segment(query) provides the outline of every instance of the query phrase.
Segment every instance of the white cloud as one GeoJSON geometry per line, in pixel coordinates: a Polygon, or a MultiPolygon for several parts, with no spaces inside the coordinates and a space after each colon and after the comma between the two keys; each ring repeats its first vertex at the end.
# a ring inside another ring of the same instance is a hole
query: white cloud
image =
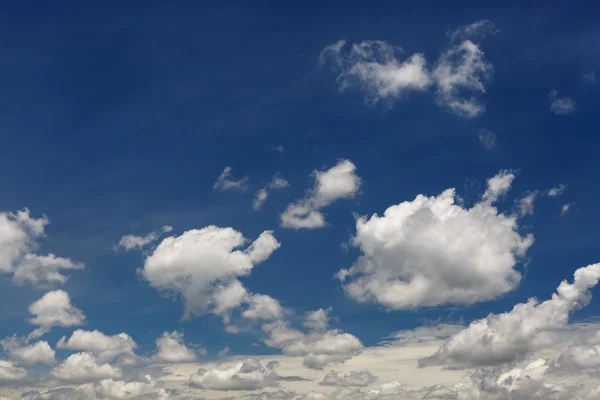
{"type": "Polygon", "coordinates": [[[351,334],[328,328],[328,310],[320,310],[306,314],[305,325],[312,330],[306,334],[291,327],[287,321],[276,321],[262,326],[263,330],[268,334],[268,338],[263,342],[268,346],[281,349],[284,355],[296,357],[303,357],[303,365],[309,368],[319,370],[330,364],[342,363],[361,353],[363,349],[363,345],[360,340],[351,334]]]}
{"type": "Polygon", "coordinates": [[[462,26],[453,31],[448,33],[449,38],[453,41],[459,40],[463,40],[469,38],[480,38],[482,39],[489,35],[496,35],[499,31],[492,22],[487,19],[482,19],[468,25],[462,26]]]}
{"type": "Polygon", "coordinates": [[[190,376],[189,381],[190,386],[203,389],[220,390],[224,391],[237,390],[255,390],[277,385],[278,377],[277,373],[270,369],[263,367],[261,363],[255,359],[248,359],[232,365],[221,366],[209,369],[200,369],[195,373],[190,376]]]}
{"type": "Polygon", "coordinates": [[[482,147],[487,150],[489,150],[496,146],[496,135],[492,132],[486,129],[480,129],[478,133],[478,137],[482,147]]]}
{"type": "Polygon", "coordinates": [[[12,362],[0,359],[0,382],[20,380],[26,377],[27,371],[23,368],[15,366],[12,362]]]}
{"type": "Polygon", "coordinates": [[[467,99],[461,98],[462,92],[485,93],[485,85],[493,73],[493,66],[486,60],[483,52],[478,45],[469,40],[465,41],[450,48],[441,54],[432,73],[438,87],[437,100],[439,104],[449,107],[455,113],[466,118],[473,118],[485,111],[485,106],[473,96],[467,99]]]}
{"type": "Polygon", "coordinates": [[[34,365],[38,364],[53,365],[55,362],[55,352],[46,341],[39,341],[32,344],[28,344],[13,336],[13,337],[6,339],[1,342],[4,351],[9,357],[13,361],[21,365],[34,365]]]}
{"type": "Polygon", "coordinates": [[[68,340],[64,335],[57,344],[57,348],[83,351],[90,354],[95,357],[98,362],[103,363],[117,359],[124,363],[131,363],[136,360],[137,356],[135,355],[134,350],[137,346],[136,342],[128,334],[123,333],[112,335],[107,335],[97,330],[89,331],[79,329],[74,331],[68,340]]]}
{"type": "Polygon", "coordinates": [[[256,294],[249,297],[248,301],[250,305],[242,314],[244,318],[252,320],[276,320],[282,318],[285,311],[277,300],[267,295],[256,294]]]}
{"type": "Polygon", "coordinates": [[[549,97],[551,101],[550,109],[554,114],[559,115],[566,115],[575,112],[577,108],[577,104],[573,98],[567,97],[559,97],[557,92],[554,88],[549,94],[549,97]]]}
{"type": "Polygon", "coordinates": [[[325,221],[324,217],[319,210],[329,205],[337,200],[347,198],[353,198],[357,194],[360,187],[361,181],[360,177],[356,174],[356,167],[350,160],[340,160],[336,165],[327,170],[321,171],[314,171],[315,181],[314,187],[308,191],[304,199],[288,205],[281,217],[281,223],[282,227],[295,229],[310,228],[319,228],[325,226],[325,221]]]}
{"type": "Polygon", "coordinates": [[[62,290],[56,290],[48,292],[38,300],[33,303],[29,306],[29,313],[34,316],[28,321],[34,325],[38,325],[40,328],[32,333],[32,337],[36,337],[51,329],[53,327],[68,327],[82,325],[85,323],[85,316],[81,310],[72,305],[68,294],[62,290]]]}
{"type": "Polygon", "coordinates": [[[94,382],[108,378],[119,378],[122,374],[121,370],[106,363],[99,363],[90,353],[82,352],[71,355],[59,365],[50,371],[50,375],[65,382],[74,383],[94,382]]]}
{"type": "Polygon", "coordinates": [[[585,81],[592,84],[596,82],[596,75],[595,71],[591,71],[593,72],[586,73],[582,76],[585,81]]]}
{"type": "Polygon", "coordinates": [[[560,184],[555,187],[552,188],[547,191],[547,195],[551,197],[555,197],[561,195],[566,190],[567,186],[568,185],[562,184],[560,184]]]}
{"type": "Polygon", "coordinates": [[[326,375],[322,380],[321,385],[328,386],[355,387],[364,387],[369,385],[375,381],[376,379],[370,372],[366,371],[352,371],[343,375],[333,372],[326,375]]]}
{"type": "MultiPolygon", "coordinates": [[[[467,39],[460,43],[452,45],[441,53],[436,63],[429,69],[424,55],[420,53],[401,59],[402,49],[383,41],[365,41],[348,47],[345,41],[341,40],[325,48],[320,54],[320,65],[329,62],[337,76],[337,81],[341,91],[351,88],[358,88],[363,94],[368,105],[373,105],[384,100],[389,106],[395,100],[412,91],[426,91],[433,86],[437,87],[437,102],[458,115],[468,118],[476,117],[484,111],[485,107],[481,100],[473,95],[485,93],[485,86],[493,73],[493,67],[485,58],[479,45],[467,39]]],[[[489,20],[482,20],[458,29],[449,35],[452,41],[468,37],[473,38],[477,37],[482,38],[489,34],[494,34],[498,31],[489,20]]]]}
{"type": "Polygon", "coordinates": [[[515,176],[505,170],[488,180],[488,187],[481,201],[469,209],[455,203],[455,189],[447,189],[436,197],[417,196],[414,200],[389,207],[382,216],[374,215],[370,218],[360,217],[356,223],[357,232],[352,241],[363,253],[350,269],[342,269],[337,274],[347,294],[358,302],[374,302],[392,310],[405,309],[446,304],[471,304],[481,301],[494,299],[516,288],[522,275],[515,269],[518,259],[524,255],[533,242],[533,235],[522,236],[519,232],[516,217],[500,213],[492,203],[508,191],[515,176]]]}
{"type": "Polygon", "coordinates": [[[176,331],[171,332],[164,332],[162,336],[156,340],[156,344],[158,351],[154,358],[156,361],[165,363],[192,362],[197,360],[197,355],[194,350],[186,346],[183,340],[183,333],[176,331]]]}
{"type": "Polygon", "coordinates": [[[33,253],[39,246],[37,240],[44,236],[44,230],[49,221],[45,216],[38,219],[32,218],[27,208],[14,214],[7,212],[0,212],[0,273],[13,273],[13,281],[20,285],[29,283],[35,286],[45,286],[57,283],[64,283],[68,278],[61,274],[59,270],[74,270],[83,268],[83,264],[73,261],[68,258],[58,257],[53,254],[41,255],[33,253]]]}
{"type": "Polygon", "coordinates": [[[199,314],[212,313],[222,315],[245,302],[246,292],[238,278],[249,274],[255,265],[266,260],[280,245],[273,235],[271,231],[265,231],[245,250],[238,249],[248,242],[241,233],[231,228],[220,228],[213,225],[200,229],[189,230],[178,236],[165,238],[146,259],[141,274],[155,289],[183,297],[185,305],[185,316],[189,318],[199,314]]]}
{"type": "Polygon", "coordinates": [[[157,387],[156,383],[151,378],[149,374],[145,376],[146,381],[132,381],[128,382],[111,379],[104,379],[94,385],[94,391],[96,396],[101,399],[121,400],[130,399],[140,399],[138,400],[149,399],[166,400],[172,398],[164,388],[157,387]]]}
{"type": "Polygon", "coordinates": [[[238,191],[242,192],[247,190],[248,186],[247,182],[249,178],[245,177],[238,180],[231,178],[231,174],[232,168],[227,166],[223,171],[216,181],[213,186],[215,190],[224,191],[238,191]]]}
{"type": "Polygon", "coordinates": [[[519,209],[519,213],[521,216],[532,215],[534,210],[534,203],[538,195],[538,191],[533,191],[518,200],[517,204],[519,209]]]}
{"type": "Polygon", "coordinates": [[[427,70],[425,58],[422,54],[415,54],[401,61],[400,56],[402,50],[384,41],[367,41],[351,45],[350,49],[346,51],[346,41],[340,41],[328,46],[320,53],[320,63],[331,62],[333,69],[338,75],[337,80],[341,90],[353,87],[358,87],[363,91],[367,103],[374,104],[381,100],[391,100],[399,97],[410,91],[423,91],[430,85],[431,81],[427,70]]]}
{"type": "Polygon", "coordinates": [[[170,232],[174,229],[171,226],[165,225],[158,231],[151,232],[144,236],[139,236],[131,234],[126,235],[122,236],[118,244],[117,243],[117,248],[121,248],[127,251],[137,249],[141,249],[149,244],[154,242],[159,239],[162,234],[170,232]]]}
{"type": "Polygon", "coordinates": [[[571,206],[570,204],[565,204],[561,207],[560,216],[564,216],[570,210],[571,206]]]}
{"type": "Polygon", "coordinates": [[[541,303],[535,298],[529,299],[527,303],[516,304],[511,311],[497,315],[491,314],[486,318],[472,322],[466,329],[456,334],[433,355],[419,360],[420,366],[447,364],[473,366],[495,365],[513,362],[524,358],[534,350],[553,344],[552,332],[566,326],[569,316],[572,311],[588,304],[591,298],[589,290],[595,286],[600,278],[600,264],[593,264],[575,271],[573,284],[568,284],[565,280],[560,284],[552,298],[541,303]]]}
{"type": "Polygon", "coordinates": [[[253,200],[253,208],[258,211],[266,201],[268,198],[269,190],[277,190],[285,188],[290,186],[289,182],[282,177],[279,173],[276,173],[271,180],[266,186],[262,188],[257,191],[253,200]]]}

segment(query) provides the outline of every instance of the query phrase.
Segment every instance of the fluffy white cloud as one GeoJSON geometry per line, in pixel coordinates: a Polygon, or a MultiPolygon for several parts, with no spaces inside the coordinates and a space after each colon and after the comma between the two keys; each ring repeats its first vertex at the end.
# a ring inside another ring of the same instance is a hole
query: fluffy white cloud
{"type": "Polygon", "coordinates": [[[165,225],[158,231],[151,232],[145,235],[146,236],[141,236],[130,234],[122,236],[118,244],[117,243],[117,248],[121,248],[128,251],[135,249],[140,249],[151,243],[152,243],[159,239],[162,234],[170,232],[174,229],[171,226],[165,225]]]}
{"type": "Polygon", "coordinates": [[[137,357],[133,351],[137,346],[136,342],[127,334],[123,333],[112,335],[107,335],[97,330],[89,331],[78,329],[73,332],[70,338],[62,337],[57,344],[57,348],[83,351],[94,356],[98,362],[103,363],[119,359],[120,362],[127,363],[133,362],[137,357]]]}
{"type": "Polygon", "coordinates": [[[289,182],[282,177],[279,173],[276,173],[270,182],[266,186],[262,188],[257,191],[253,200],[253,208],[258,211],[261,208],[268,198],[269,190],[277,190],[285,188],[290,186],[289,182]]]}
{"type": "Polygon", "coordinates": [[[478,45],[469,40],[465,40],[461,43],[450,48],[441,54],[432,73],[438,87],[437,98],[439,103],[450,108],[455,113],[462,116],[471,118],[479,115],[485,110],[485,106],[474,97],[462,98],[462,92],[485,93],[485,85],[493,73],[493,67],[485,58],[484,53],[478,45]]]}
{"type": "Polygon", "coordinates": [[[486,129],[480,129],[478,133],[478,137],[481,145],[484,149],[488,150],[493,148],[496,144],[496,134],[486,129]]]}
{"type": "Polygon", "coordinates": [[[344,333],[334,329],[328,329],[328,311],[322,309],[307,314],[304,325],[312,329],[308,334],[302,332],[291,327],[288,322],[280,320],[262,326],[263,330],[268,334],[268,338],[263,342],[268,346],[281,349],[284,354],[289,356],[302,357],[304,366],[313,369],[319,370],[330,364],[342,363],[361,353],[363,349],[363,345],[359,339],[348,333],[344,333]]]}
{"type": "Polygon", "coordinates": [[[23,368],[15,366],[12,362],[0,359],[0,382],[13,381],[22,379],[27,376],[27,371],[23,368]]]}
{"type": "Polygon", "coordinates": [[[347,294],[359,302],[376,302],[390,309],[409,309],[424,306],[435,306],[443,304],[471,304],[480,301],[493,299],[514,289],[519,284],[521,275],[515,268],[518,259],[524,255],[533,242],[533,235],[522,236],[519,232],[516,217],[500,213],[492,203],[507,192],[514,177],[510,172],[503,171],[488,181],[488,187],[481,201],[467,209],[455,203],[455,189],[448,189],[435,197],[418,196],[413,200],[389,207],[382,216],[374,215],[370,218],[361,217],[357,219],[356,228],[357,232],[352,241],[363,253],[351,268],[340,270],[337,274],[347,294]]]}
{"type": "Polygon", "coordinates": [[[248,242],[241,233],[231,228],[220,228],[213,225],[200,229],[189,230],[178,236],[165,238],[146,259],[140,274],[157,290],[181,296],[185,304],[185,316],[189,317],[209,312],[222,315],[243,303],[247,293],[237,278],[248,275],[256,264],[265,261],[280,245],[273,235],[271,231],[265,231],[244,250],[238,249],[248,242]]]}
{"type": "Polygon", "coordinates": [[[577,108],[577,104],[573,98],[567,97],[560,97],[557,91],[553,89],[549,94],[549,98],[551,99],[550,109],[554,114],[559,115],[566,115],[575,112],[577,108]]]}
{"type": "Polygon", "coordinates": [[[215,190],[224,191],[238,191],[242,192],[247,190],[248,186],[247,182],[249,178],[245,177],[241,178],[243,179],[236,180],[231,177],[232,167],[227,166],[220,175],[217,179],[213,186],[215,190]]]}
{"type": "Polygon", "coordinates": [[[252,320],[276,320],[282,318],[285,311],[277,300],[267,295],[256,294],[249,297],[249,307],[241,314],[244,318],[252,320]]]}
{"type": "Polygon", "coordinates": [[[68,279],[59,270],[74,270],[83,268],[83,264],[73,261],[68,258],[58,257],[54,254],[40,255],[33,253],[39,246],[37,240],[43,236],[45,228],[49,221],[45,216],[38,219],[31,217],[28,208],[14,214],[9,212],[0,212],[0,273],[13,273],[13,281],[18,284],[30,283],[35,286],[44,286],[56,283],[63,283],[68,279]]]}
{"type": "Polygon", "coordinates": [[[220,390],[254,390],[277,385],[279,377],[276,372],[271,369],[263,367],[261,363],[255,359],[248,359],[232,365],[221,366],[209,369],[200,369],[195,373],[190,376],[189,381],[190,386],[203,389],[220,390]]]}
{"type": "Polygon", "coordinates": [[[473,366],[496,365],[515,361],[524,358],[534,350],[553,344],[552,332],[565,326],[572,311],[588,304],[591,298],[589,290],[595,286],[600,278],[600,263],[580,268],[575,271],[573,284],[568,284],[565,280],[560,284],[552,298],[541,303],[535,298],[529,299],[527,303],[516,304],[511,311],[499,315],[491,314],[484,319],[472,322],[469,327],[455,335],[432,356],[421,359],[418,363],[422,366],[446,364],[473,366]]]}
{"type": "Polygon", "coordinates": [[[186,346],[183,340],[183,333],[176,331],[171,332],[164,332],[162,336],[156,340],[156,344],[158,352],[154,357],[156,361],[165,363],[192,362],[197,359],[197,355],[194,350],[186,346]]]}
{"type": "MultiPolygon", "coordinates": [[[[367,103],[372,105],[385,100],[388,104],[411,91],[427,91],[430,86],[437,87],[437,102],[460,116],[470,118],[480,115],[485,109],[483,103],[472,94],[465,97],[465,93],[485,94],[485,85],[493,73],[493,67],[485,58],[480,46],[469,39],[464,39],[461,43],[453,44],[441,53],[436,63],[429,69],[424,55],[418,53],[406,58],[401,59],[402,49],[383,41],[365,41],[348,47],[345,41],[339,41],[326,47],[320,55],[320,64],[329,62],[337,76],[337,81],[341,91],[350,88],[357,88],[363,92],[367,103]]],[[[482,38],[497,31],[489,20],[482,20],[461,28],[449,34],[452,42],[463,38],[482,38]]]]}
{"type": "Polygon", "coordinates": [[[326,375],[320,385],[330,386],[353,387],[364,387],[369,385],[375,381],[376,379],[370,372],[366,371],[352,371],[343,375],[333,372],[326,375]]]}
{"type": "Polygon", "coordinates": [[[358,87],[364,92],[366,101],[371,104],[384,100],[394,99],[410,91],[421,91],[426,89],[431,82],[426,65],[426,60],[422,54],[415,54],[401,61],[399,55],[403,52],[400,48],[391,45],[384,41],[367,41],[351,45],[350,49],[346,51],[346,41],[339,41],[324,48],[320,56],[320,63],[331,62],[334,70],[338,75],[337,79],[340,86],[340,90],[344,90],[350,87],[358,87]]]}
{"type": "Polygon", "coordinates": [[[157,387],[156,383],[151,378],[149,374],[145,376],[146,381],[132,381],[128,382],[119,380],[109,379],[104,379],[94,385],[94,392],[98,399],[124,400],[127,399],[140,399],[138,400],[149,399],[166,400],[172,398],[164,388],[157,387]]]}
{"type": "Polygon", "coordinates": [[[102,379],[113,378],[119,378],[122,373],[120,369],[107,363],[99,363],[90,353],[82,352],[71,355],[59,365],[50,371],[50,375],[65,382],[74,383],[95,382],[102,379]]]}
{"type": "Polygon", "coordinates": [[[41,327],[32,333],[32,337],[36,337],[51,329],[53,327],[68,327],[82,325],[85,323],[85,317],[82,311],[71,304],[69,295],[64,290],[56,290],[48,292],[38,300],[33,303],[29,306],[29,313],[34,316],[28,322],[41,327]]]}
{"type": "Polygon", "coordinates": [[[560,216],[563,216],[570,210],[571,206],[570,204],[565,204],[561,207],[560,216]]]}
{"type": "Polygon", "coordinates": [[[3,340],[1,343],[4,351],[9,356],[12,361],[22,365],[33,365],[40,364],[53,365],[55,362],[55,352],[46,341],[39,341],[32,344],[28,344],[14,337],[3,340]]]}
{"type": "Polygon", "coordinates": [[[314,187],[306,193],[305,198],[289,205],[281,216],[281,223],[282,227],[297,229],[308,228],[319,228],[325,226],[325,220],[323,215],[319,210],[329,205],[337,200],[347,198],[352,198],[357,194],[360,187],[361,181],[360,177],[356,174],[356,167],[350,160],[340,160],[337,164],[329,169],[322,171],[314,171],[315,181],[314,187]]]}

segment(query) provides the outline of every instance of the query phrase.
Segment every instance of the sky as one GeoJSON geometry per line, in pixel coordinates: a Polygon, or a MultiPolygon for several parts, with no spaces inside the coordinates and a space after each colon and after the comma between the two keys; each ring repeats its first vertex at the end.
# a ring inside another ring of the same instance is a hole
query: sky
{"type": "Polygon", "coordinates": [[[0,171],[0,399],[242,399],[247,400],[600,399],[600,302],[595,287],[600,279],[599,230],[599,127],[600,9],[591,1],[549,2],[388,2],[153,2],[10,2],[0,16],[0,171]]]}

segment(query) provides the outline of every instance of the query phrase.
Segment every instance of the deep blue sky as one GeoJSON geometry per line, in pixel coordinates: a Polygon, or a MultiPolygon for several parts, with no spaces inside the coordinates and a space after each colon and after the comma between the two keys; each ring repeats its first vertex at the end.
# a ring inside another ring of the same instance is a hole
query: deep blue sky
{"type": "MultiPolygon", "coordinates": [[[[599,86],[586,83],[581,75],[600,68],[600,8],[592,1],[505,3],[491,6],[484,2],[387,2],[314,2],[221,2],[207,6],[204,2],[75,3],[37,3],[4,5],[0,20],[0,210],[30,209],[34,216],[47,215],[51,220],[42,249],[86,262],[86,270],[73,273],[65,288],[88,317],[88,328],[110,333],[127,332],[148,349],[164,329],[184,329],[188,341],[202,343],[212,352],[229,345],[234,353],[269,351],[251,346],[257,336],[224,334],[220,320],[209,316],[182,323],[182,304],[165,299],[139,279],[135,272],[144,262],[139,254],[114,253],[112,247],[124,233],[144,234],[168,223],[177,233],[211,224],[233,227],[253,239],[265,229],[273,229],[282,246],[266,263],[257,266],[244,282],[250,290],[271,295],[298,312],[332,305],[336,324],[370,345],[393,331],[418,325],[421,319],[471,319],[502,310],[530,296],[546,297],[578,267],[597,261],[600,184],[599,86]],[[534,216],[524,218],[522,229],[536,236],[525,278],[518,289],[498,300],[470,307],[386,313],[375,306],[360,305],[346,298],[332,274],[351,265],[358,253],[352,248],[347,254],[341,247],[355,230],[352,213],[371,214],[421,194],[434,195],[452,186],[471,203],[484,191],[485,179],[505,168],[520,170],[512,190],[501,207],[514,207],[513,200],[529,190],[550,188],[560,183],[569,185],[563,197],[539,200],[534,216]],[[432,59],[447,45],[446,32],[484,17],[494,22],[501,32],[485,41],[483,49],[496,71],[485,96],[487,111],[476,119],[462,119],[435,105],[430,96],[415,94],[387,109],[367,106],[358,92],[339,93],[331,70],[317,67],[320,50],[337,40],[381,39],[402,47],[408,54],[423,52],[432,59]],[[326,210],[330,227],[300,232],[278,228],[278,214],[312,184],[311,171],[331,166],[341,157],[354,161],[364,182],[359,197],[341,201],[326,210]],[[237,176],[248,175],[252,187],[246,194],[214,192],[211,185],[227,164],[237,176]],[[273,194],[260,213],[251,208],[252,194],[279,171],[293,186],[273,194]],[[553,88],[579,102],[576,113],[559,117],[550,112],[548,94],[553,88]],[[488,151],[481,148],[476,132],[483,127],[497,133],[498,146],[488,151]],[[557,218],[564,203],[575,205],[565,217],[557,218]],[[276,144],[285,146],[284,154],[271,150],[276,144]]],[[[7,283],[0,288],[0,337],[31,330],[23,319],[28,305],[44,292],[34,288],[16,288],[7,283]]],[[[599,313],[598,301],[580,314],[581,318],[599,313]]],[[[68,332],[59,329],[49,335],[51,340],[68,332]]]]}

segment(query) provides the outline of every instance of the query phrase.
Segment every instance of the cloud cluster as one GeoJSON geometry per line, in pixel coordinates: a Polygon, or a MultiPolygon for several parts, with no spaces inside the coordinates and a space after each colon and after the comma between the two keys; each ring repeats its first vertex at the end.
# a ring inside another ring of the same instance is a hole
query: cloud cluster
{"type": "Polygon", "coordinates": [[[474,95],[485,93],[485,86],[493,74],[493,66],[486,59],[479,45],[470,39],[481,38],[497,31],[490,21],[483,20],[457,30],[449,35],[453,42],[460,38],[465,39],[459,43],[453,43],[443,51],[433,65],[428,66],[424,54],[418,53],[402,59],[402,49],[383,41],[365,41],[352,45],[347,49],[346,42],[342,40],[326,47],[320,55],[320,64],[329,62],[336,73],[339,86],[342,91],[351,88],[357,88],[363,92],[366,102],[371,105],[383,101],[389,103],[413,91],[426,91],[435,86],[436,100],[440,105],[463,117],[472,118],[478,116],[485,110],[485,105],[474,95]]]}
{"type": "Polygon", "coordinates": [[[278,374],[270,368],[264,367],[257,359],[248,359],[237,363],[233,365],[222,366],[209,369],[200,369],[195,373],[190,376],[189,381],[190,386],[203,389],[222,390],[254,390],[277,385],[279,378],[278,374]]]}
{"type": "Polygon", "coordinates": [[[94,356],[99,362],[104,363],[116,360],[122,363],[132,363],[136,361],[137,357],[134,352],[135,348],[139,345],[128,334],[123,333],[112,335],[107,335],[97,330],[89,331],[77,329],[71,335],[68,339],[64,336],[59,340],[56,346],[59,349],[66,349],[86,352],[94,356]]]}
{"type": "Polygon", "coordinates": [[[356,224],[356,234],[351,241],[363,253],[350,269],[341,269],[337,274],[347,294],[358,302],[373,302],[394,310],[449,304],[471,304],[481,301],[493,299],[516,288],[522,275],[515,269],[518,261],[533,243],[533,235],[521,235],[516,217],[499,212],[494,203],[509,190],[515,175],[507,171],[503,171],[488,180],[488,186],[480,201],[468,209],[455,202],[455,189],[447,189],[438,196],[430,197],[419,195],[412,201],[408,201],[389,207],[382,216],[358,217],[356,224]]]}
{"type": "Polygon", "coordinates": [[[281,226],[286,228],[299,229],[307,229],[320,228],[326,225],[324,216],[320,210],[325,207],[340,199],[348,198],[352,198],[357,194],[360,187],[361,181],[360,177],[356,174],[356,166],[349,160],[340,160],[336,165],[326,170],[312,172],[315,179],[314,187],[307,192],[305,198],[290,204],[288,206],[281,216],[281,226]]]}
{"type": "Polygon", "coordinates": [[[279,173],[276,173],[270,182],[264,187],[258,190],[255,195],[252,205],[255,210],[260,210],[268,198],[270,190],[279,190],[290,186],[289,182],[282,177],[279,173]]]}

